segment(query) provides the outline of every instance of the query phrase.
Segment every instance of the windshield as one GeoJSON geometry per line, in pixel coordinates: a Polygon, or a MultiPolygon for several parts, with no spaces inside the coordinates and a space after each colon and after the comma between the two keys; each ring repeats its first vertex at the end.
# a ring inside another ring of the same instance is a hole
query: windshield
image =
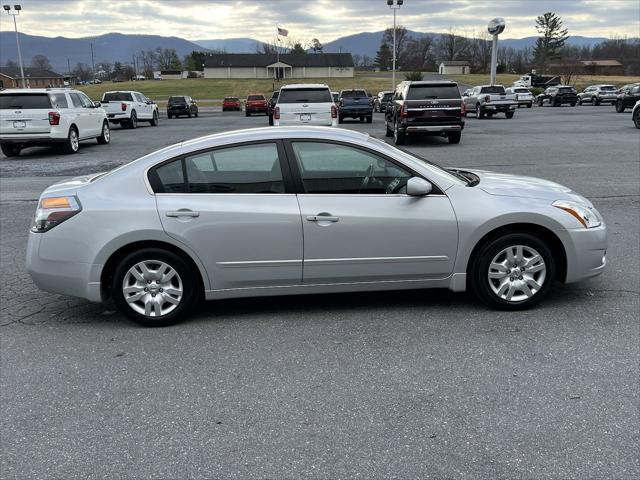
{"type": "Polygon", "coordinates": [[[503,86],[497,86],[493,85],[495,86],[490,86],[482,87],[480,93],[487,94],[505,94],[505,90],[503,86]]]}
{"type": "Polygon", "coordinates": [[[250,101],[254,101],[265,100],[264,96],[262,95],[249,95],[247,99],[250,101]]]}
{"type": "Polygon", "coordinates": [[[407,100],[438,99],[459,99],[460,95],[459,88],[455,85],[411,85],[408,90],[407,96],[407,100]]]}
{"type": "Polygon", "coordinates": [[[43,93],[44,94],[0,94],[0,109],[47,109],[51,108],[51,100],[47,94],[43,93]]]}
{"type": "Polygon", "coordinates": [[[346,90],[341,92],[341,97],[346,98],[358,98],[367,97],[366,92],[363,90],[346,90]]]}
{"type": "Polygon", "coordinates": [[[282,89],[277,103],[332,103],[333,101],[331,94],[328,88],[301,88],[297,89],[282,89]]]}
{"type": "Polygon", "coordinates": [[[121,101],[133,101],[131,93],[125,92],[112,92],[108,93],[105,93],[103,96],[102,102],[121,101]]]}

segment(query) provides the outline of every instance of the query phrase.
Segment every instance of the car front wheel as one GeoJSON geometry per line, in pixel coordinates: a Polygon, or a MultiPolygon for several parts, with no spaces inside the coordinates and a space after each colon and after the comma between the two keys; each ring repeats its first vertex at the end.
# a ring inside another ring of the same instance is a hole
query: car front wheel
{"type": "Polygon", "coordinates": [[[634,124],[637,129],[640,129],[640,108],[637,108],[633,115],[633,120],[634,124]]]}
{"type": "Polygon", "coordinates": [[[617,101],[615,105],[615,109],[617,113],[623,113],[625,109],[624,104],[622,101],[617,101]]]}
{"type": "Polygon", "coordinates": [[[518,310],[528,308],[536,304],[549,294],[555,277],[555,262],[551,251],[545,242],[531,234],[508,234],[488,242],[479,249],[473,263],[471,278],[473,291],[480,300],[491,307],[504,310],[518,310]]]}
{"type": "Polygon", "coordinates": [[[116,267],[111,288],[114,301],[120,310],[136,322],[145,326],[153,327],[166,326],[176,323],[192,311],[199,297],[197,275],[183,258],[169,251],[156,248],[147,248],[129,254],[116,267]]]}

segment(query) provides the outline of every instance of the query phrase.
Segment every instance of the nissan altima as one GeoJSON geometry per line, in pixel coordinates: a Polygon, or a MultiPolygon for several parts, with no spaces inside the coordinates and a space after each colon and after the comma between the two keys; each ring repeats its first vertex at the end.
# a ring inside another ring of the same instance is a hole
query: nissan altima
{"type": "Polygon", "coordinates": [[[110,172],[76,178],[48,187],[41,195],[28,241],[26,266],[37,286],[46,291],[81,297],[97,303],[111,298],[120,310],[142,325],[162,327],[185,317],[199,301],[234,297],[427,288],[447,288],[457,292],[469,290],[491,308],[514,310],[528,308],[540,302],[554,287],[554,282],[575,282],[600,274],[606,266],[607,235],[604,220],[589,200],[561,185],[541,179],[468,169],[446,169],[363,133],[321,127],[281,127],[235,131],[186,141],[154,152],[110,172]]]}

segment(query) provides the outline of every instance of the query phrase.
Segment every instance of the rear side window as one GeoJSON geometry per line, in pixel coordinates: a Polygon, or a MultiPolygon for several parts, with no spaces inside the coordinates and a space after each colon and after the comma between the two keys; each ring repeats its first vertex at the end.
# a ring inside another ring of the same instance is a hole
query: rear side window
{"type": "Polygon", "coordinates": [[[461,96],[458,87],[454,85],[428,85],[421,86],[418,85],[409,87],[406,100],[438,99],[459,99],[461,96]]]}
{"type": "Polygon", "coordinates": [[[282,89],[277,103],[332,103],[333,101],[329,88],[298,88],[296,89],[282,89]]]}
{"type": "Polygon", "coordinates": [[[505,94],[505,90],[503,86],[485,86],[487,87],[482,87],[480,93],[489,94],[505,94]]]}
{"type": "Polygon", "coordinates": [[[0,94],[0,109],[19,109],[23,110],[32,109],[48,109],[52,107],[52,103],[48,94],[45,93],[41,94],[0,94]]]}
{"type": "Polygon", "coordinates": [[[133,101],[133,97],[132,97],[131,93],[125,92],[113,92],[109,93],[105,93],[102,100],[103,102],[120,101],[133,101]]]}
{"type": "Polygon", "coordinates": [[[156,193],[233,193],[237,194],[256,193],[264,194],[285,192],[277,145],[273,143],[262,143],[264,144],[245,145],[194,154],[165,164],[150,172],[150,181],[156,193]],[[182,175],[186,172],[186,180],[182,175]]]}
{"type": "Polygon", "coordinates": [[[68,108],[68,102],[66,97],[64,93],[54,93],[56,94],[51,94],[49,95],[52,107],[57,109],[68,108]]]}

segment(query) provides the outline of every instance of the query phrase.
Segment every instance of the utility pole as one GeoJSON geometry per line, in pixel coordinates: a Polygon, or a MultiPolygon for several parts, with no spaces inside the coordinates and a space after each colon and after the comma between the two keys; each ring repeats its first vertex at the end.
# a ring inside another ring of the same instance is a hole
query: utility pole
{"type": "Polygon", "coordinates": [[[395,91],[396,87],[395,75],[396,71],[396,54],[397,50],[396,45],[396,12],[403,4],[403,0],[387,0],[387,4],[393,11],[393,46],[392,69],[392,91],[395,91]]]}
{"type": "Polygon", "coordinates": [[[92,67],[93,78],[95,81],[96,75],[95,70],[94,55],[93,44],[91,41],[90,45],[91,49],[91,53],[92,67]]]}

